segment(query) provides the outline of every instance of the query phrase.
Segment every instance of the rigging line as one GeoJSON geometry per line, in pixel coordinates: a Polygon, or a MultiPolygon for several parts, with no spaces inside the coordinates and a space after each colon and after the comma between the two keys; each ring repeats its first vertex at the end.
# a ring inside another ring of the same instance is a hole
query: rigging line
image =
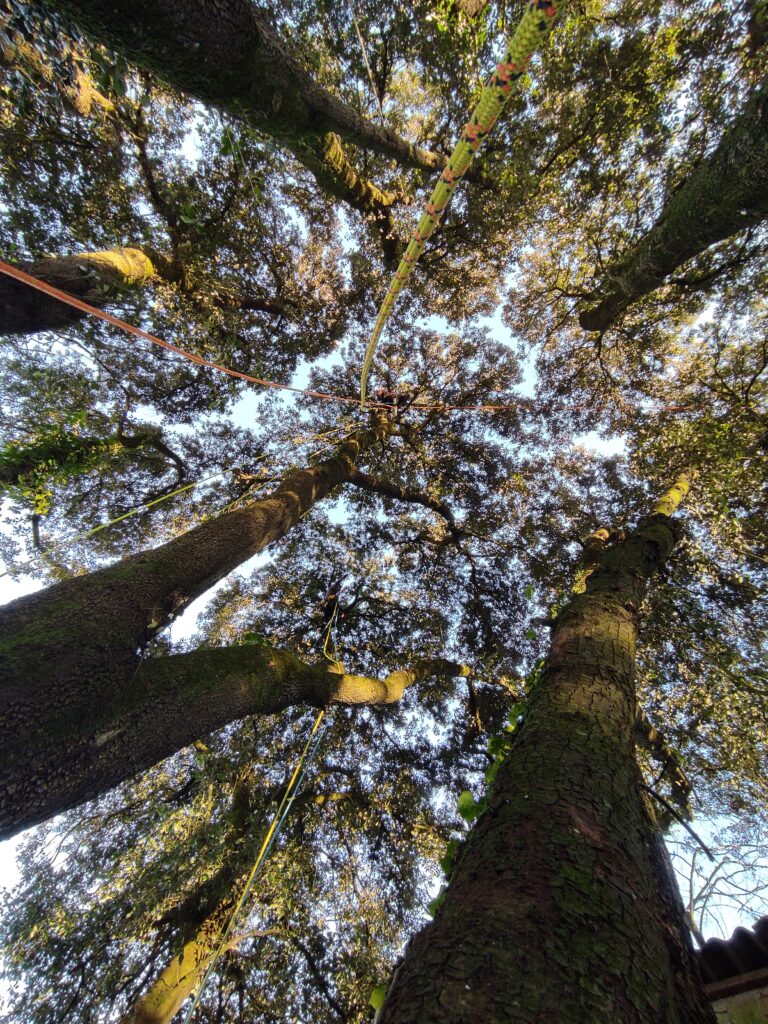
{"type": "Polygon", "coordinates": [[[222,934],[216,949],[208,965],[189,1009],[184,1020],[184,1024],[189,1024],[193,1014],[199,1004],[203,992],[223,951],[233,929],[235,922],[249,895],[257,876],[269,853],[298,791],[306,770],[306,764],[310,763],[319,745],[320,735],[318,731],[326,711],[321,709],[316,718],[309,737],[303,749],[282,799],[276,811],[242,892],[222,934]]]}
{"type": "MultiPolygon", "coordinates": [[[[67,548],[92,536],[128,518],[138,514],[191,489],[223,476],[223,473],[218,473],[185,485],[170,493],[157,498],[150,502],[141,505],[103,524],[97,526],[76,536],[70,540],[64,542],[67,548]]],[[[45,548],[39,552],[43,558],[48,554],[49,548],[45,548]]],[[[29,560],[18,567],[23,569],[33,563],[29,560]]],[[[10,569],[0,573],[0,578],[10,574],[10,569]]]]}
{"type": "Polygon", "coordinates": [[[332,614],[327,626],[325,633],[323,648],[323,655],[334,664],[338,664],[335,641],[332,640],[332,635],[338,614],[339,608],[339,599],[337,593],[336,598],[336,603],[332,614]],[[333,657],[328,652],[329,644],[333,649],[333,657]]]}
{"type": "MultiPolygon", "coordinates": [[[[133,335],[166,349],[197,364],[258,385],[273,389],[291,392],[326,401],[339,402],[375,410],[392,411],[392,405],[388,402],[363,402],[360,397],[337,395],[298,387],[258,378],[213,362],[179,347],[107,312],[89,304],[19,269],[0,260],[0,272],[22,283],[51,296],[72,307],[94,316],[133,335]]],[[[521,396],[513,403],[454,404],[413,402],[408,406],[408,410],[426,412],[506,412],[526,408],[531,411],[541,408],[541,404],[534,399],[521,396]]],[[[669,405],[660,407],[656,412],[683,413],[691,410],[689,406],[669,405]]],[[[550,412],[553,408],[582,409],[587,405],[556,407],[550,404],[545,409],[550,412]]]]}
{"type": "Polygon", "coordinates": [[[535,51],[547,38],[566,0],[529,0],[524,14],[507,46],[503,59],[489,79],[441,175],[395,274],[379,311],[364,358],[361,374],[360,390],[361,404],[365,405],[367,379],[380,336],[399,295],[426,246],[426,242],[436,229],[457,185],[468,169],[476,153],[492,129],[511,97],[513,84],[519,83],[526,72],[535,51]]]}
{"type": "Polygon", "coordinates": [[[355,12],[353,7],[352,13],[355,30],[360,44],[363,57],[373,95],[377,105],[381,121],[384,122],[384,116],[381,103],[367,55],[366,47],[359,27],[355,12]]]}
{"type": "MultiPolygon", "coordinates": [[[[133,335],[172,352],[197,364],[267,388],[291,392],[313,398],[359,406],[364,404],[359,397],[337,395],[293,386],[263,379],[224,366],[196,355],[148,332],[103,310],[89,304],[7,263],[0,261],[0,272],[16,280],[48,295],[74,308],[98,318],[133,335]]],[[[525,404],[536,404],[522,397],[516,403],[463,405],[413,403],[409,408],[418,411],[438,411],[442,412],[461,411],[492,412],[514,410],[525,404]]],[[[365,404],[368,409],[392,410],[391,404],[374,402],[365,404]]]]}
{"type": "Polygon", "coordinates": [[[55,298],[64,303],[83,312],[94,316],[133,335],[181,356],[199,365],[222,372],[230,376],[269,388],[303,394],[313,397],[353,404],[360,404],[358,398],[332,395],[300,388],[263,379],[220,365],[181,348],[109,313],[85,302],[15,267],[0,261],[0,272],[55,298]]]}

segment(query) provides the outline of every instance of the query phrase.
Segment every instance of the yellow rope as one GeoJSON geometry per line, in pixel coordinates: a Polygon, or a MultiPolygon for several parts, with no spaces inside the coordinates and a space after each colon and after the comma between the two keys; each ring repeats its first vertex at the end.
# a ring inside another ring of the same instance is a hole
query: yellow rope
{"type": "MultiPolygon", "coordinates": [[[[128,518],[138,514],[191,489],[211,481],[223,475],[223,473],[217,473],[201,480],[195,481],[145,504],[139,506],[125,513],[106,523],[102,524],[76,536],[70,540],[65,542],[65,546],[69,547],[98,533],[128,518]]],[[[44,558],[48,557],[48,549],[38,552],[44,558]]],[[[0,578],[10,574],[11,569],[0,573],[0,578]]],[[[31,562],[22,563],[21,568],[28,566],[31,562]]]]}
{"type": "Polygon", "coordinates": [[[280,804],[277,809],[239,899],[223,932],[217,948],[210,961],[197,991],[192,1004],[186,1015],[184,1024],[189,1024],[191,1017],[198,1005],[205,987],[222,953],[232,931],[236,920],[248,897],[258,872],[264,861],[293,797],[293,793],[310,749],[315,743],[315,738],[325,713],[321,708],[316,718],[309,737],[300,756],[280,804]]]}
{"type": "Polygon", "coordinates": [[[361,404],[365,404],[367,379],[381,333],[399,295],[425,247],[426,241],[436,229],[457,185],[469,167],[474,156],[495,124],[511,96],[513,84],[519,82],[527,70],[534,52],[545,40],[566,0],[531,0],[508,45],[504,58],[490,78],[445,168],[408,246],[380,309],[364,358],[361,376],[361,404]]]}

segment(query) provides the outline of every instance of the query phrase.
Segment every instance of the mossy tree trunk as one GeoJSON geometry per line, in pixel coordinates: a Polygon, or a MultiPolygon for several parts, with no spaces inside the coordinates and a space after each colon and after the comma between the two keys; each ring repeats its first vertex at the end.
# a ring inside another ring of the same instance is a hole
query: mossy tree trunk
{"type": "MultiPolygon", "coordinates": [[[[117,301],[128,291],[141,288],[156,277],[177,281],[177,273],[171,260],[138,247],[117,247],[111,250],[44,258],[20,266],[27,273],[92,305],[101,307],[117,301]]],[[[0,274],[0,334],[25,334],[64,327],[83,318],[85,313],[4,274],[0,274]]]]}
{"type": "Polygon", "coordinates": [[[316,177],[321,186],[363,213],[386,219],[395,195],[371,187],[355,171],[341,150],[339,139],[363,147],[406,165],[441,170],[448,158],[409,143],[386,126],[374,124],[318,84],[287,47],[275,29],[251,0],[217,0],[214,18],[208,0],[51,0],[51,5],[69,12],[81,28],[137,65],[152,71],[171,86],[240,118],[285,145],[316,177]]]}
{"type": "MultiPolygon", "coordinates": [[[[359,455],[377,440],[388,438],[394,425],[386,417],[375,417],[372,424],[339,444],[333,457],[311,468],[290,472],[272,495],[212,520],[153,550],[134,555],[110,567],[62,583],[11,603],[0,611],[0,741],[3,747],[3,783],[0,789],[0,821],[5,835],[83,800],[148,764],[145,751],[132,754],[126,738],[137,735],[114,724],[129,713],[139,715],[145,730],[153,730],[152,718],[142,718],[136,706],[136,686],[159,695],[169,683],[149,673],[140,685],[143,646],[191,602],[237,566],[283,536],[318,501],[353,475],[359,455]],[[118,742],[130,762],[116,773],[107,761],[120,759],[118,742]]],[[[189,707],[168,707],[169,717],[188,715],[189,707]]],[[[188,740],[203,730],[200,722],[193,722],[188,740]]],[[[171,725],[166,721],[155,726],[157,732],[171,725]]]]}
{"type": "Polygon", "coordinates": [[[704,1024],[715,1021],[698,979],[679,897],[664,860],[663,845],[648,811],[633,748],[635,724],[635,650],[639,612],[650,577],[662,566],[675,545],[677,532],[670,514],[688,487],[683,479],[634,530],[598,555],[583,588],[558,615],[549,654],[511,751],[499,771],[490,802],[461,853],[436,919],[412,940],[387,995],[380,1024],[606,1024],[704,1024]]]}
{"type": "Polygon", "coordinates": [[[711,155],[692,172],[679,190],[668,199],[655,225],[624,254],[606,268],[602,294],[598,303],[580,314],[580,325],[588,331],[603,331],[610,327],[631,303],[661,286],[675,269],[716,243],[764,220],[768,215],[768,78],[764,78],[711,155]]]}

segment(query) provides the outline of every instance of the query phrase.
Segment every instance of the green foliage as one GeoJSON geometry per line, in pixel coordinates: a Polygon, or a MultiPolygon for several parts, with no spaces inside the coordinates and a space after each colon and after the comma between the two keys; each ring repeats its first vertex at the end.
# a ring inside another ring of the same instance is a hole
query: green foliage
{"type": "MultiPolygon", "coordinates": [[[[323,661],[323,603],[333,581],[342,580],[333,642],[348,671],[377,677],[433,655],[471,663],[475,696],[436,678],[409,689],[398,706],[342,711],[247,916],[242,942],[224,957],[202,1005],[201,1020],[229,1019],[365,1021],[404,939],[423,919],[424,894],[439,865],[448,882],[459,852],[457,833],[482,815],[501,763],[525,727],[526,697],[538,683],[547,636],[533,611],[561,606],[580,556],[579,542],[601,525],[632,522],[673,469],[689,464],[700,473],[685,512],[686,540],[644,609],[637,678],[642,704],[687,765],[697,797],[696,815],[738,813],[746,824],[731,846],[744,850],[765,821],[768,547],[764,227],[740,234],[697,256],[663,289],[643,298],[598,342],[577,328],[576,313],[613,259],[652,225],[662,204],[715,142],[752,82],[764,73],[765,54],[745,47],[746,19],[717,6],[686,0],[679,4],[575,6],[491,141],[391,318],[375,382],[429,404],[510,406],[492,414],[411,409],[399,415],[397,435],[365,457],[364,472],[424,497],[422,504],[344,485],[255,565],[229,578],[202,612],[196,636],[165,644],[169,654],[201,644],[283,646],[305,659],[323,661]],[[624,454],[603,457],[578,440],[589,430],[624,439],[624,454]]],[[[355,394],[362,349],[389,277],[377,225],[319,189],[313,177],[273,140],[165,88],[154,76],[84,39],[47,8],[7,0],[2,27],[0,242],[16,261],[142,243],[167,270],[147,287],[118,295],[117,313],[204,357],[286,383],[304,357],[301,383],[338,396],[355,394]],[[75,87],[78,71],[99,95],[86,112],[75,87]]],[[[28,513],[46,514],[47,541],[66,571],[92,570],[267,493],[289,468],[320,460],[361,418],[345,406],[270,396],[131,340],[101,324],[77,321],[65,332],[4,339],[1,479],[10,498],[2,547],[11,567],[44,574],[28,538],[28,513]],[[208,482],[69,549],[72,537],[178,487],[181,478],[208,482]]],[[[233,791],[245,777],[255,836],[277,798],[307,720],[292,711],[265,721],[242,721],[29,838],[22,886],[4,899],[10,1021],[41,1024],[65,1018],[94,1024],[123,1015],[199,920],[189,911],[225,877],[230,894],[247,870],[248,839],[232,836],[233,791]]],[[[418,145],[449,152],[514,10],[493,2],[471,17],[457,0],[356,4],[290,0],[276,12],[288,44],[319,82],[366,115],[418,145]],[[352,13],[372,71],[370,83],[352,13]]],[[[406,197],[392,209],[394,244],[404,242],[433,179],[376,153],[348,147],[349,156],[377,186],[406,197]]],[[[669,795],[670,777],[643,759],[648,778],[669,795]]]]}

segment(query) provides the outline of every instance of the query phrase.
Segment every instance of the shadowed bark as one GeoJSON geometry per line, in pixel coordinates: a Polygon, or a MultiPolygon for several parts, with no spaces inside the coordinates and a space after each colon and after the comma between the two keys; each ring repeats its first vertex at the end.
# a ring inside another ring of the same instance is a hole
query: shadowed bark
{"type": "Polygon", "coordinates": [[[678,537],[671,514],[688,489],[683,477],[634,530],[595,557],[594,568],[557,618],[549,656],[529,696],[525,717],[496,779],[488,807],[467,839],[434,922],[412,939],[391,985],[379,1018],[382,1024],[600,1024],[708,1024],[715,1020],[698,978],[678,893],[664,861],[660,837],[646,805],[633,746],[635,727],[635,650],[639,611],[650,577],[663,566],[678,537]]]}
{"type": "Polygon", "coordinates": [[[713,153],[692,172],[680,189],[668,199],[655,225],[624,254],[606,268],[602,293],[596,292],[597,305],[580,313],[579,323],[587,331],[603,331],[612,326],[625,309],[636,300],[660,287],[674,270],[712,245],[764,220],[768,215],[768,78],[764,78],[741,112],[731,124],[713,153]]]}
{"type": "Polygon", "coordinates": [[[382,193],[363,181],[342,153],[339,138],[415,168],[442,169],[448,158],[411,144],[386,126],[374,124],[320,86],[293,55],[260,9],[248,0],[217,0],[214,17],[206,0],[51,0],[51,6],[67,11],[81,28],[140,67],[148,68],[173,87],[236,116],[282,143],[315,175],[320,185],[362,212],[385,215],[395,195],[382,193]]]}
{"type": "MultiPolygon", "coordinates": [[[[50,257],[19,265],[19,269],[98,308],[104,308],[121,302],[127,292],[141,289],[158,279],[178,285],[183,293],[194,298],[195,292],[186,282],[183,266],[172,258],[147,247],[132,246],[100,251],[50,257]]],[[[0,334],[26,334],[62,328],[83,319],[87,314],[4,274],[0,274],[0,334]]],[[[247,311],[260,311],[276,315],[284,313],[286,306],[278,299],[272,300],[258,296],[206,289],[206,300],[217,308],[247,311]]]]}
{"type": "Polygon", "coordinates": [[[392,425],[385,417],[375,417],[370,428],[362,429],[338,445],[335,455],[313,467],[290,472],[272,495],[212,520],[153,550],[133,555],[110,567],[72,579],[9,604],[0,611],[0,738],[4,752],[0,793],[0,827],[6,835],[95,794],[94,788],[81,777],[80,766],[103,751],[114,722],[135,706],[133,691],[141,665],[144,644],[192,601],[238,565],[284,535],[319,500],[350,477],[362,452],[391,433],[392,425]]]}

